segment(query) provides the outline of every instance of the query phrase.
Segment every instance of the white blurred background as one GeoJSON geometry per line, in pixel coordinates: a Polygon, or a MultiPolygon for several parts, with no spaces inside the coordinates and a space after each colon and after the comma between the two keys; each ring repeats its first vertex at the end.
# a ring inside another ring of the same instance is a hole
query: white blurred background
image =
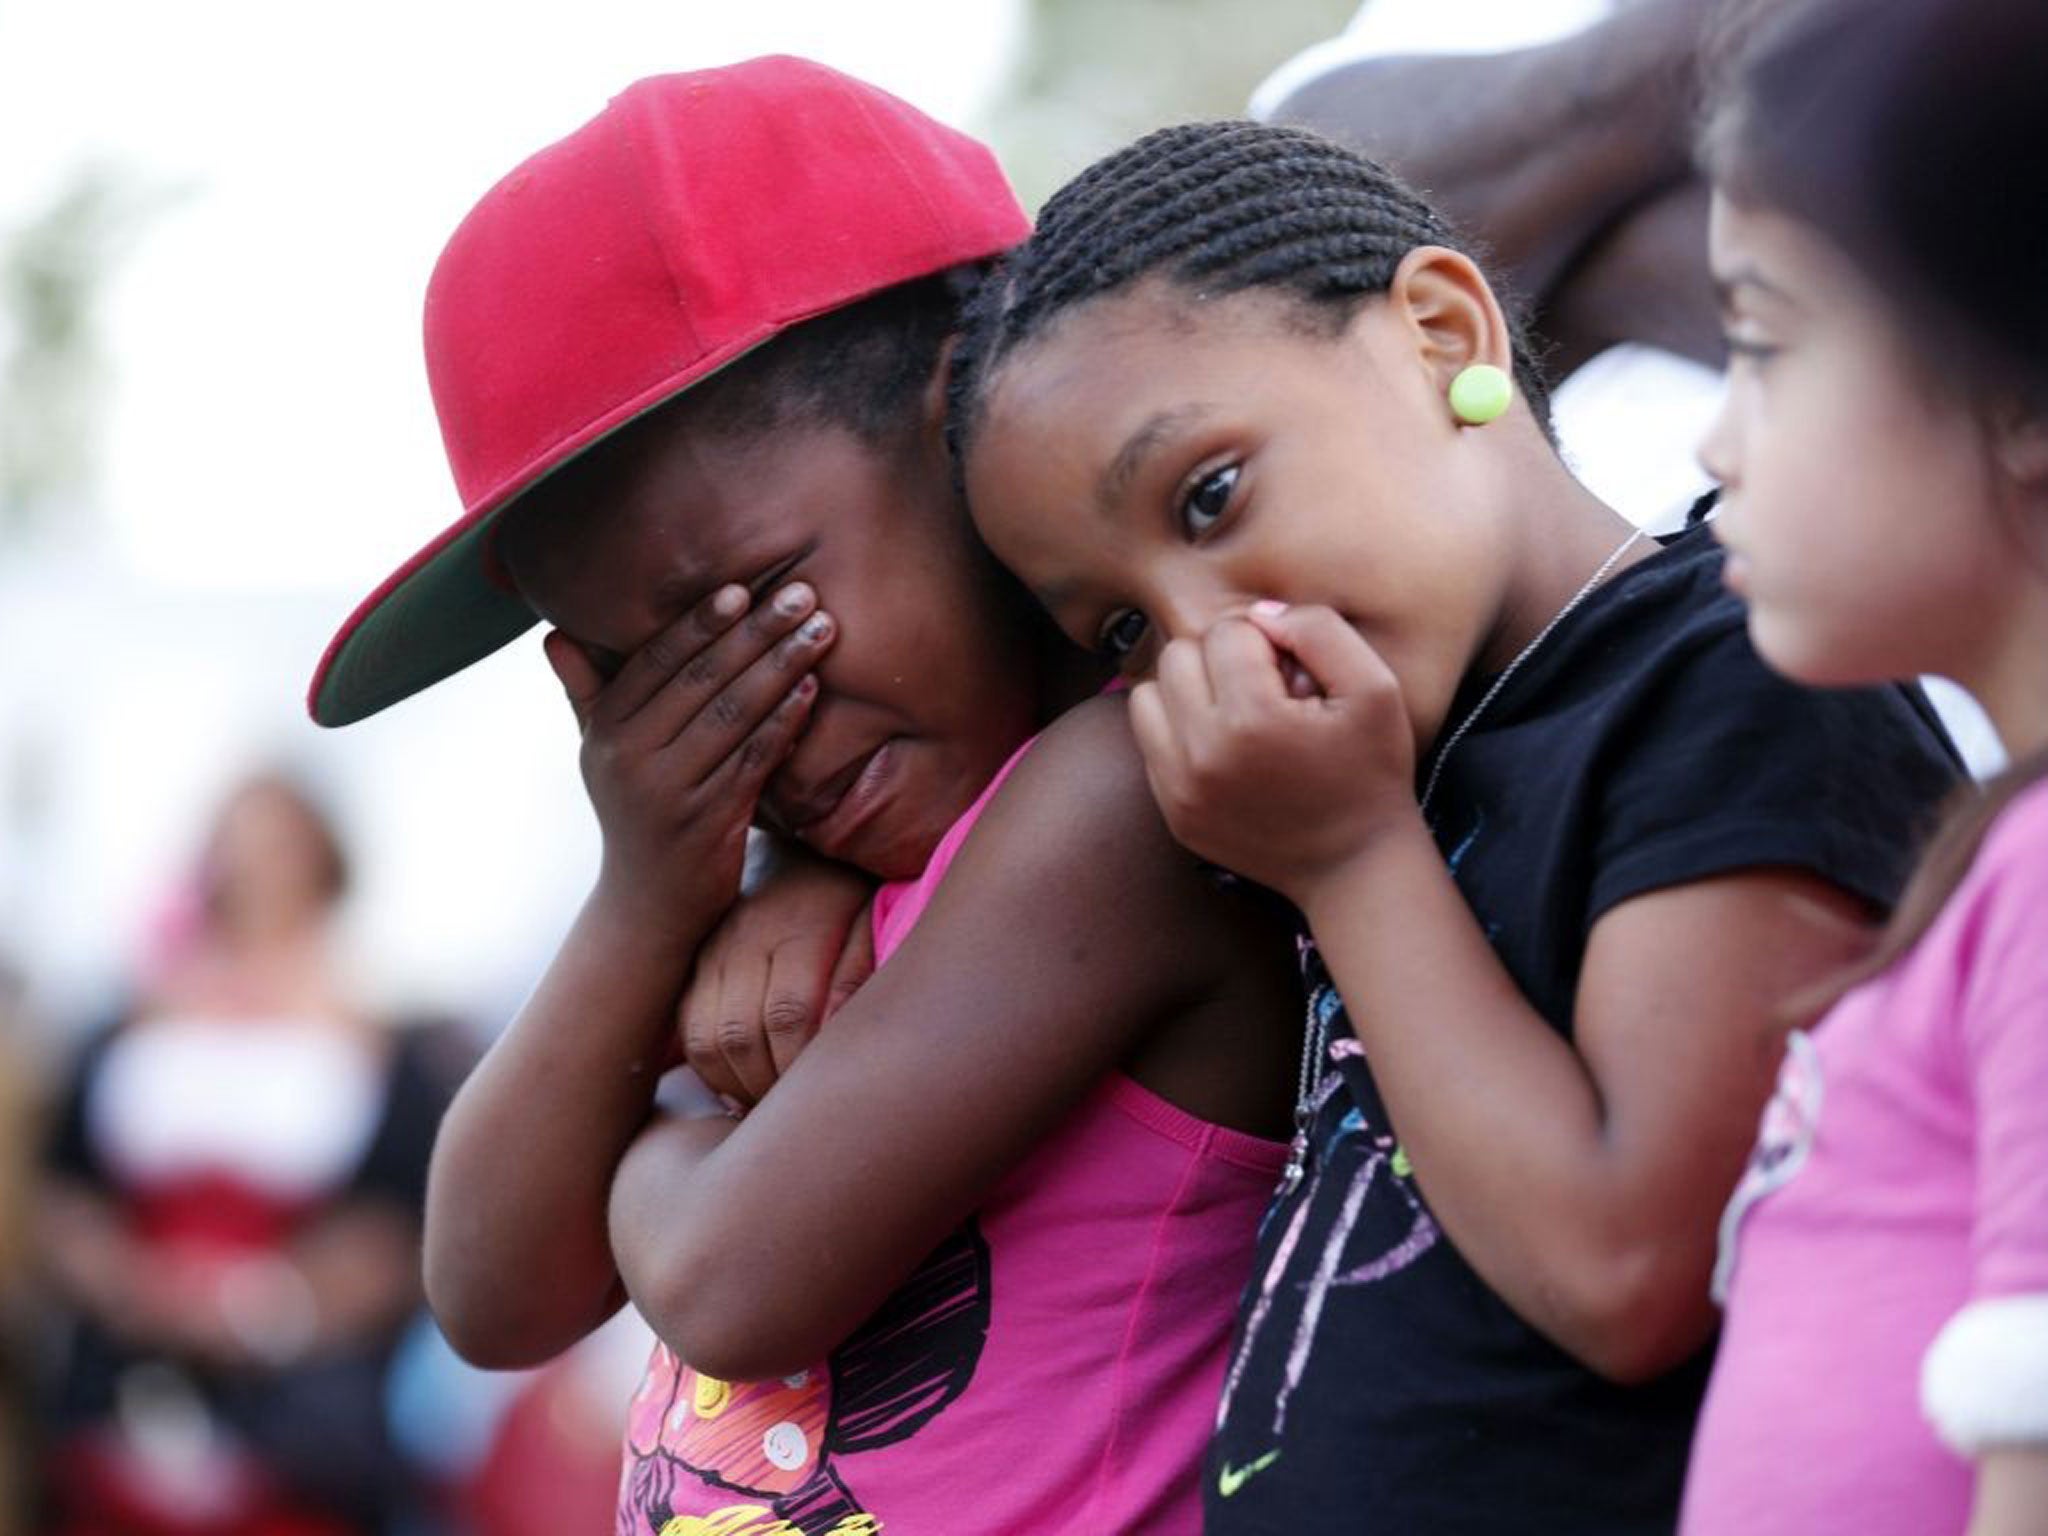
{"type": "Polygon", "coordinates": [[[417,344],[419,295],[441,242],[480,192],[525,154],[578,125],[630,78],[777,51],[808,52],[888,86],[948,120],[971,121],[999,84],[1022,20],[1014,0],[875,0],[858,7],[813,0],[749,6],[609,0],[577,5],[373,2],[323,11],[222,0],[165,5],[72,1],[0,8],[0,237],[77,250],[75,346],[67,368],[22,381],[6,402],[58,441],[22,445],[0,549],[0,947],[28,972],[45,1018],[87,1015],[186,861],[206,806],[251,761],[287,763],[327,789],[359,856],[354,930],[371,984],[390,999],[500,1016],[539,969],[594,858],[566,717],[534,643],[522,644],[403,708],[343,733],[318,733],[297,702],[328,634],[360,597],[458,510],[441,456],[417,344]]]}

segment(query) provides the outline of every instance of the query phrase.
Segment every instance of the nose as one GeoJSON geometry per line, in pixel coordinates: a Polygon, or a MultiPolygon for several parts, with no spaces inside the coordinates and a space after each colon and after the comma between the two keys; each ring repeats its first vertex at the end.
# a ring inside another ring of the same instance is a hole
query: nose
{"type": "Polygon", "coordinates": [[[1732,393],[1725,388],[1711,425],[1696,447],[1696,458],[1706,474],[1718,484],[1732,490],[1736,487],[1738,463],[1735,448],[1736,434],[1732,393]]]}
{"type": "Polygon", "coordinates": [[[1243,613],[1253,598],[1237,593],[1199,571],[1185,566],[1162,574],[1154,589],[1150,618],[1164,640],[1199,637],[1221,619],[1234,613],[1243,613]]]}

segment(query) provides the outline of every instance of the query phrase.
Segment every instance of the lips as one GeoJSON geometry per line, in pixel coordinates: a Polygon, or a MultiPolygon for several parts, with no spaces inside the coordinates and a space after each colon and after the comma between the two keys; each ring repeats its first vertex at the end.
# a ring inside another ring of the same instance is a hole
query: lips
{"type": "Polygon", "coordinates": [[[797,833],[831,815],[880,749],[878,745],[851,760],[807,793],[778,794],[776,798],[779,817],[790,832],[797,833]]]}
{"type": "Polygon", "coordinates": [[[898,753],[893,738],[836,774],[830,784],[837,785],[850,774],[850,781],[840,785],[835,799],[823,812],[800,823],[792,829],[797,837],[814,849],[831,857],[848,857],[857,833],[885,805],[898,753]]]}

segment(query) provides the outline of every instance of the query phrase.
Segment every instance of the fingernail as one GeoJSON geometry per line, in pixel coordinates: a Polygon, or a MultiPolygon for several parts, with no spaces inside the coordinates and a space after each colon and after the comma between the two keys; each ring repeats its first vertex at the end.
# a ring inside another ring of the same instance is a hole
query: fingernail
{"type": "Polygon", "coordinates": [[[742,586],[730,585],[721,589],[713,598],[712,606],[714,614],[722,618],[730,619],[743,612],[747,604],[747,592],[742,586]]]}
{"type": "Polygon", "coordinates": [[[1286,603],[1271,599],[1262,599],[1252,603],[1249,610],[1254,616],[1271,619],[1280,617],[1287,612],[1288,607],[1286,603]]]}
{"type": "Polygon", "coordinates": [[[811,600],[811,589],[804,583],[793,583],[779,590],[773,600],[775,611],[791,617],[801,612],[811,600]]]}
{"type": "Polygon", "coordinates": [[[815,613],[800,626],[797,632],[800,639],[806,642],[814,643],[822,640],[830,633],[833,621],[827,613],[820,611],[815,613]]]}

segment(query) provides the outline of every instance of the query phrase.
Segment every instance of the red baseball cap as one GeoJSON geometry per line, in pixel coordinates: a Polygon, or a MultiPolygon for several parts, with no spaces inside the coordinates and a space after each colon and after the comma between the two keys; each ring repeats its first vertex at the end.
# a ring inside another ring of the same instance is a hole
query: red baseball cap
{"type": "Polygon", "coordinates": [[[786,328],[897,284],[1004,251],[1027,236],[1030,224],[989,149],[885,92],[813,61],[776,55],[716,69],[648,78],[630,86],[584,127],[527,160],[492,189],[457,228],[429,280],[423,327],[430,386],[464,513],[356,608],[329,645],[310,686],[307,709],[318,724],[338,727],[375,713],[500,648],[538,621],[497,569],[488,548],[495,519],[515,498],[593,444],[786,328]]]}

